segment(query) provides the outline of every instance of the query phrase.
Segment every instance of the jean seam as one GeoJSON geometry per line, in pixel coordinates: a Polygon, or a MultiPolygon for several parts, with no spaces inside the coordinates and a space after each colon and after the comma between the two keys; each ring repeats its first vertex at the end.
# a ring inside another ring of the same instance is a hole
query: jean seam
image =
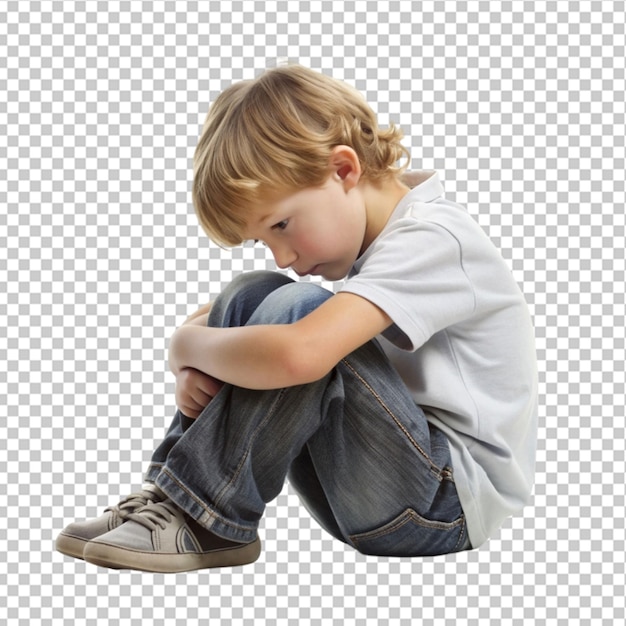
{"type": "Polygon", "coordinates": [[[454,548],[454,552],[458,552],[461,548],[465,542],[465,537],[467,533],[467,524],[464,513],[461,518],[463,521],[459,538],[454,548]]]}
{"type": "Polygon", "coordinates": [[[402,432],[411,444],[428,463],[430,470],[440,481],[448,477],[443,475],[445,469],[439,468],[417,442],[410,433],[393,412],[386,404],[380,396],[346,359],[342,359],[342,361],[371,394],[402,432]]]}
{"type": "Polygon", "coordinates": [[[349,536],[350,541],[358,548],[359,544],[366,540],[374,540],[391,534],[410,523],[427,528],[449,532],[453,530],[457,527],[461,527],[459,538],[451,552],[457,552],[464,541],[466,524],[464,514],[451,522],[432,520],[425,518],[413,509],[407,509],[393,525],[387,524],[381,528],[375,529],[369,532],[353,534],[349,536]]]}
{"type": "Polygon", "coordinates": [[[248,440],[248,444],[242,455],[240,460],[231,478],[222,488],[215,498],[215,507],[219,508],[223,499],[228,491],[237,480],[241,473],[246,461],[249,457],[251,448],[257,437],[268,421],[275,413],[280,400],[284,394],[285,388],[279,390],[274,401],[265,416],[260,422],[255,429],[248,440]]]}
{"type": "MultiPolygon", "coordinates": [[[[202,501],[177,477],[165,466],[162,471],[173,482],[204,511],[204,514],[210,519],[218,521],[231,528],[238,530],[249,531],[250,528],[233,522],[225,518],[217,511],[210,508],[202,501]]],[[[208,527],[203,521],[202,525],[208,529],[210,529],[210,524],[208,527]]]]}
{"type": "Polygon", "coordinates": [[[149,482],[153,482],[156,477],[162,470],[164,466],[164,463],[151,461],[144,475],[144,481],[149,482]],[[148,478],[152,475],[154,476],[152,479],[148,478]]]}

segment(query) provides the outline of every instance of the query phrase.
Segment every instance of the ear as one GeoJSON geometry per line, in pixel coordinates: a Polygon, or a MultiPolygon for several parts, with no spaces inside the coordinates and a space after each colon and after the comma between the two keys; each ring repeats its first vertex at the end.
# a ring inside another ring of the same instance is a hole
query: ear
{"type": "Polygon", "coordinates": [[[339,145],[334,148],[331,154],[329,165],[331,172],[331,176],[337,177],[343,184],[345,190],[348,191],[357,185],[361,177],[362,171],[359,159],[353,148],[343,145],[339,145]]]}

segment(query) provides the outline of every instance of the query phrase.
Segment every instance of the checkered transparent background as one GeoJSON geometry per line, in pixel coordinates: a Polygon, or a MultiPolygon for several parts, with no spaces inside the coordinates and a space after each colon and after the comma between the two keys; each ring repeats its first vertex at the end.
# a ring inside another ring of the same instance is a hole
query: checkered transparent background
{"type": "Polygon", "coordinates": [[[0,424],[0,622],[13,626],[64,624],[434,624],[575,625],[624,623],[625,615],[625,277],[625,2],[551,1],[172,2],[105,1],[2,2],[0,20],[0,392],[3,410],[0,424]],[[403,126],[415,168],[438,169],[450,196],[464,203],[500,248],[525,293],[535,320],[540,371],[541,416],[535,503],[480,549],[455,556],[408,560],[366,558],[332,540],[312,522],[288,487],[269,508],[262,527],[265,551],[258,563],[239,569],[163,575],[108,571],[53,553],[53,537],[71,520],[90,517],[140,484],[143,468],[173,415],[173,380],[166,367],[167,339],[184,317],[242,270],[272,267],[263,250],[247,247],[225,252],[206,242],[190,206],[190,160],[209,102],[232,81],[250,77],[283,56],[346,80],[364,92],[384,124],[391,119],[403,126]]]}

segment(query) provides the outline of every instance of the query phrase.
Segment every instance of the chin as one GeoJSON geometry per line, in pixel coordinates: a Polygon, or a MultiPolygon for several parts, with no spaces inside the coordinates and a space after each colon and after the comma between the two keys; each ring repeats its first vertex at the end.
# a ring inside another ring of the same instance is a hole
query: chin
{"type": "Polygon", "coordinates": [[[321,276],[324,280],[329,281],[337,281],[342,280],[347,276],[347,272],[332,272],[332,271],[328,273],[322,273],[321,276]]]}

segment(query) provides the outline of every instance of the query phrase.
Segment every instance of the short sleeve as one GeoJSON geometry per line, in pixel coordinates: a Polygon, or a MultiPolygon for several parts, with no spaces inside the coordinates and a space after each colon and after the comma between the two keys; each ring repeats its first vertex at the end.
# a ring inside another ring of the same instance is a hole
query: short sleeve
{"type": "Polygon", "coordinates": [[[464,268],[462,247],[459,241],[447,228],[437,223],[409,216],[399,219],[371,245],[355,268],[355,273],[348,278],[341,291],[353,293],[369,300],[387,313],[393,321],[393,325],[384,333],[385,337],[400,348],[407,350],[416,350],[434,334],[471,316],[476,306],[473,286],[464,268]]]}

